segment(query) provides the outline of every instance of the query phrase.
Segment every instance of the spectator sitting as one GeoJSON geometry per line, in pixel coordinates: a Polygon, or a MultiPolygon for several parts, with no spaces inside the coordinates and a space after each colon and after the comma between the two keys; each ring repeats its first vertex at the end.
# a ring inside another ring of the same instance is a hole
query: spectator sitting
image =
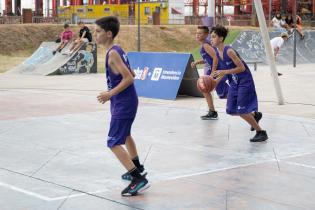
{"type": "Polygon", "coordinates": [[[275,31],[281,32],[285,32],[285,29],[281,27],[281,22],[280,24],[281,20],[281,14],[279,13],[277,13],[275,17],[271,20],[271,24],[275,31]]]}
{"type": "Polygon", "coordinates": [[[296,15],[296,23],[297,31],[299,34],[302,40],[303,39],[304,39],[305,36],[302,31],[302,20],[300,16],[296,15]]]}
{"type": "Polygon", "coordinates": [[[286,16],[282,16],[281,20],[280,21],[280,26],[285,29],[288,33],[290,33],[290,29],[288,24],[286,22],[286,16]]]}
{"type": "Polygon", "coordinates": [[[64,30],[61,34],[60,36],[61,40],[61,43],[56,50],[53,51],[53,55],[55,55],[57,51],[60,52],[61,52],[64,47],[70,42],[73,37],[73,33],[70,28],[69,24],[65,23],[67,24],[64,24],[64,30]]]}
{"type": "Polygon", "coordinates": [[[286,23],[288,26],[289,32],[292,33],[293,31],[294,26],[294,22],[292,16],[293,15],[288,15],[285,19],[286,23]]]}
{"type": "MultiPolygon", "coordinates": [[[[300,16],[296,15],[296,19],[297,31],[299,34],[302,40],[303,39],[304,39],[305,36],[302,31],[302,20],[300,16]]],[[[288,24],[290,34],[291,33],[292,33],[295,26],[294,25],[294,21],[292,15],[290,15],[285,19],[287,24],[288,24]]]]}
{"type": "Polygon", "coordinates": [[[87,43],[92,41],[92,35],[89,28],[81,21],[77,24],[80,26],[79,38],[76,39],[70,49],[69,52],[65,53],[66,54],[70,55],[82,46],[83,43],[87,43]]]}

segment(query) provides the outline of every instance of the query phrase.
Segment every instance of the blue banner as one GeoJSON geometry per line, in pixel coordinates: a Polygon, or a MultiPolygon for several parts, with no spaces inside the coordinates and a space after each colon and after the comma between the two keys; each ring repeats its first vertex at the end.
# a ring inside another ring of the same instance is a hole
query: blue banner
{"type": "Polygon", "coordinates": [[[131,67],[136,74],[135,81],[135,85],[138,95],[143,97],[163,99],[175,100],[182,80],[186,70],[190,65],[189,61],[192,59],[191,54],[185,53],[146,52],[129,52],[128,57],[131,67]]]}

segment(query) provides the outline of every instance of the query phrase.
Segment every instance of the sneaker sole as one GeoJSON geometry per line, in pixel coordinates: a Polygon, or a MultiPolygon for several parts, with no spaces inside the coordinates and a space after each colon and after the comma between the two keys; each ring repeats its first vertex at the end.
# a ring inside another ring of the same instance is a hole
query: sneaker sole
{"type": "Polygon", "coordinates": [[[249,141],[254,143],[257,142],[264,142],[268,140],[268,138],[266,138],[266,139],[258,141],[253,141],[251,140],[249,141]]]}
{"type": "Polygon", "coordinates": [[[218,118],[201,118],[201,120],[218,120],[218,118]]]}
{"type": "Polygon", "coordinates": [[[122,196],[127,197],[136,196],[140,194],[150,187],[150,185],[148,182],[145,186],[138,190],[136,194],[122,194],[122,196]]]}
{"type": "Polygon", "coordinates": [[[148,182],[145,186],[140,189],[139,189],[137,194],[144,192],[144,191],[150,187],[150,185],[148,182]]]}

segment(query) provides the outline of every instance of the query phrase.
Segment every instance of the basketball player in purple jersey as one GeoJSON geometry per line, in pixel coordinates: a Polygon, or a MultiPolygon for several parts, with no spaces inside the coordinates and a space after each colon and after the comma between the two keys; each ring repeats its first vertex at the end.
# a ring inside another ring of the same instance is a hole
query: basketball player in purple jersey
{"type": "Polygon", "coordinates": [[[124,196],[134,196],[141,192],[149,187],[148,181],[145,176],[144,167],[140,164],[135,143],[131,135],[131,126],[136,116],[138,104],[138,97],[133,83],[135,74],[130,68],[129,62],[126,55],[122,49],[113,43],[115,38],[119,31],[120,23],[116,17],[109,16],[97,20],[95,34],[97,43],[104,46],[107,49],[105,61],[106,73],[108,90],[100,93],[96,98],[103,104],[110,100],[111,120],[107,141],[107,145],[126,169],[127,173],[122,176],[123,179],[132,180],[128,187],[124,189],[121,193],[124,196]],[[122,145],[126,145],[127,151],[125,149],[122,145]]]}
{"type": "MultiPolygon", "coordinates": [[[[213,72],[215,72],[217,68],[218,60],[215,51],[211,45],[209,40],[207,39],[209,34],[209,28],[206,26],[198,26],[196,34],[196,40],[201,44],[200,53],[202,57],[202,60],[199,60],[191,63],[191,67],[194,68],[199,64],[206,64],[208,70],[204,74],[209,75],[213,76],[213,72]]],[[[202,120],[211,120],[218,119],[218,114],[214,107],[213,98],[211,92],[209,93],[203,93],[204,96],[207,102],[207,103],[209,110],[207,114],[201,117],[202,120]]],[[[220,98],[226,98],[228,88],[228,84],[226,82],[225,84],[226,78],[221,79],[223,80],[218,81],[217,80],[218,84],[216,88],[217,93],[220,98]]]]}
{"type": "Polygon", "coordinates": [[[228,29],[222,26],[217,25],[211,29],[211,43],[215,48],[218,59],[218,65],[217,70],[213,75],[220,77],[227,75],[229,82],[229,87],[227,99],[227,105],[226,112],[231,115],[237,115],[244,119],[248,123],[256,130],[256,135],[249,140],[252,142],[259,142],[266,141],[268,138],[266,131],[261,128],[258,123],[262,116],[262,113],[257,112],[258,108],[258,103],[255,88],[254,82],[250,71],[247,65],[240,57],[236,51],[229,46],[224,46],[224,41],[228,33],[228,29]]]}

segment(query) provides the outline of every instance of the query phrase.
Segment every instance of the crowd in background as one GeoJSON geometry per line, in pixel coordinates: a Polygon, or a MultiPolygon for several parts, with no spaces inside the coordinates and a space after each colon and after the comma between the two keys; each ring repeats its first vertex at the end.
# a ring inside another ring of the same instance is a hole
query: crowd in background
{"type": "MultiPolygon", "coordinates": [[[[277,13],[275,17],[271,20],[271,25],[275,31],[282,32],[287,32],[289,35],[293,33],[295,27],[294,20],[292,15],[288,15],[286,16],[279,13],[277,13]]],[[[300,16],[296,15],[296,29],[302,40],[304,37],[304,35],[302,31],[302,20],[300,16]]]]}

